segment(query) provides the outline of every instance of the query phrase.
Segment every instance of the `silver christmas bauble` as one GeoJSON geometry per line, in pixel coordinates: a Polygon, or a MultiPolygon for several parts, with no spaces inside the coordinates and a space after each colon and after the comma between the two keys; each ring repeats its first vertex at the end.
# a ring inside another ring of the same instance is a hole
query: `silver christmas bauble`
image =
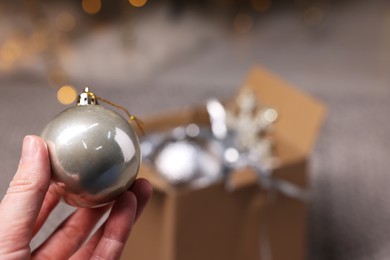
{"type": "Polygon", "coordinates": [[[81,94],[79,104],[62,112],[57,116],[46,126],[41,135],[47,143],[50,156],[53,182],[57,190],[68,204],[79,207],[96,207],[104,205],[112,201],[131,186],[137,175],[141,161],[140,145],[136,134],[131,125],[121,116],[115,112],[97,104],[95,96],[86,89],[86,93],[81,94]]]}

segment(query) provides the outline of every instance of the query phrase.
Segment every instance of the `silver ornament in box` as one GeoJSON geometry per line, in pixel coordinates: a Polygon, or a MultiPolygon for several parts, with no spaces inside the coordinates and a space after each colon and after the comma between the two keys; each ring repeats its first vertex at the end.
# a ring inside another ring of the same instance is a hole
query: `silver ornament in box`
{"type": "Polygon", "coordinates": [[[47,143],[50,155],[53,182],[57,190],[68,204],[79,207],[96,207],[104,205],[112,201],[131,186],[137,175],[141,161],[141,154],[139,140],[132,126],[121,116],[115,112],[97,104],[95,95],[86,88],[84,93],[80,94],[78,105],[70,108],[57,115],[44,129],[41,136],[47,143]]]}

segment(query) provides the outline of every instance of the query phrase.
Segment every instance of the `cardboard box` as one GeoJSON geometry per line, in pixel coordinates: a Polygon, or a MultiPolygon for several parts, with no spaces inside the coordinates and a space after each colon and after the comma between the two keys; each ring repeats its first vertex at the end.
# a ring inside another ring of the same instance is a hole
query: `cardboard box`
{"type": "MultiPolygon", "coordinates": [[[[275,197],[270,197],[269,191],[259,188],[256,177],[250,169],[236,172],[231,176],[237,188],[232,192],[225,191],[224,183],[216,183],[204,188],[196,189],[188,187],[173,187],[155,174],[149,166],[143,165],[140,175],[150,180],[154,188],[154,194],[144,213],[135,226],[125,249],[122,259],[151,260],[257,260],[262,259],[284,260],[305,259],[307,243],[307,206],[304,202],[279,194],[275,197]]],[[[275,177],[287,180],[303,188],[307,188],[307,160],[317,135],[325,113],[324,106],[314,99],[293,88],[270,73],[260,68],[254,68],[249,75],[243,87],[251,88],[261,104],[275,108],[280,116],[274,127],[276,152],[281,161],[280,166],[273,173],[275,177]]],[[[209,119],[204,107],[159,115],[144,122],[148,132],[165,130],[190,123],[208,124],[209,119]]]]}

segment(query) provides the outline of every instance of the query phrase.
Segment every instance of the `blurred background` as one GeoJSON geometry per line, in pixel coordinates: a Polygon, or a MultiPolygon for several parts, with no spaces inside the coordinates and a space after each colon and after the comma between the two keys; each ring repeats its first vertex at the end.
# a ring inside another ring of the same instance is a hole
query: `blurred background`
{"type": "MultiPolygon", "coordinates": [[[[99,95],[122,105],[141,118],[164,111],[203,104],[209,98],[228,99],[235,94],[252,66],[260,64],[294,86],[323,101],[328,106],[328,115],[310,162],[312,197],[310,208],[308,259],[390,259],[390,193],[388,189],[390,182],[390,137],[390,122],[387,118],[390,108],[390,1],[234,0],[171,1],[141,0],[100,0],[40,1],[2,0],[0,4],[0,126],[0,163],[2,167],[0,193],[2,197],[18,165],[23,135],[39,134],[48,121],[74,101],[76,93],[88,86],[99,95]]],[[[38,239],[43,239],[72,209],[62,204],[54,213],[38,239]]]]}

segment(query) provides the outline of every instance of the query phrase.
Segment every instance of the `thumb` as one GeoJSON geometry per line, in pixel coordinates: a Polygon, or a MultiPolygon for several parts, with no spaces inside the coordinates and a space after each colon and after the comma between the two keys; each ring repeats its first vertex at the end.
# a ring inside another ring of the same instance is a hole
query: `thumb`
{"type": "Polygon", "coordinates": [[[50,183],[50,162],[47,147],[44,141],[40,138],[36,136],[26,136],[23,142],[22,155],[19,167],[0,205],[0,255],[5,255],[9,254],[17,256],[21,253],[29,253],[29,245],[32,235],[32,230],[50,183]]]}

